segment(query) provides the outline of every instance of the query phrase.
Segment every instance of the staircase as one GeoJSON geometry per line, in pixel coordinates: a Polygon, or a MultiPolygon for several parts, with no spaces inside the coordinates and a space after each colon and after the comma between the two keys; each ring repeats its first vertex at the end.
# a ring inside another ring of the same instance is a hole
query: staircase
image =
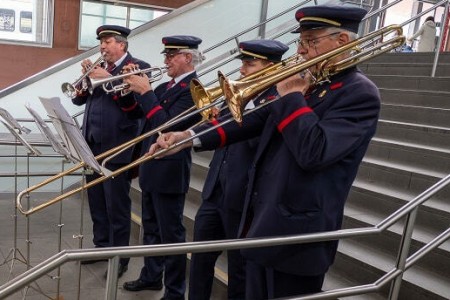
{"type": "MultiPolygon", "coordinates": [[[[382,97],[382,108],[377,132],[364,159],[346,204],[344,228],[355,228],[365,226],[373,226],[443,177],[450,173],[450,54],[445,53],[440,56],[436,77],[430,78],[434,56],[429,53],[388,53],[359,66],[378,86],[382,97]]],[[[403,227],[399,224],[383,234],[364,238],[341,240],[335,263],[327,275],[324,286],[325,290],[372,283],[394,267],[403,227]]],[[[406,272],[399,299],[450,299],[450,240],[424,258],[417,265],[406,272]]],[[[412,250],[413,252],[447,228],[450,223],[450,186],[420,207],[413,236],[412,250]]],[[[193,153],[193,165],[191,175],[191,188],[187,198],[185,212],[185,221],[190,241],[196,211],[201,203],[201,189],[207,173],[211,152],[193,153]]],[[[226,273],[226,258],[223,254],[221,260],[217,265],[215,295],[214,299],[226,299],[226,277],[220,275],[226,273]]],[[[350,297],[354,299],[385,299],[390,287],[386,287],[381,294],[373,294],[350,297]]]]}

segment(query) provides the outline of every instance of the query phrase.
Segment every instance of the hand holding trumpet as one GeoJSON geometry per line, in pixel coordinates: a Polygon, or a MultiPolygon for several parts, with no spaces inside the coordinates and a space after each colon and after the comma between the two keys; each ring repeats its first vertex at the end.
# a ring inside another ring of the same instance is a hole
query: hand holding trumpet
{"type": "Polygon", "coordinates": [[[111,76],[111,74],[100,66],[97,62],[97,64],[93,64],[90,59],[86,59],[81,62],[82,70],[82,74],[86,74],[91,78],[98,79],[105,78],[111,76]]]}
{"type": "Polygon", "coordinates": [[[144,73],[135,74],[135,70],[139,70],[139,66],[134,64],[127,64],[122,70],[122,74],[126,75],[128,73],[134,73],[129,76],[123,77],[123,83],[127,85],[127,87],[124,91],[125,94],[130,92],[134,92],[142,95],[149,91],[151,91],[152,87],[148,76],[144,73]]]}

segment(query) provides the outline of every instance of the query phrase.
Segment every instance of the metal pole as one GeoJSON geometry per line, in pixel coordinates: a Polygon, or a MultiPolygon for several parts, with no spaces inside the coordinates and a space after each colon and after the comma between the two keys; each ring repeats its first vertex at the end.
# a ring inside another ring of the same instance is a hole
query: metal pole
{"type": "Polygon", "coordinates": [[[406,260],[407,260],[410,247],[416,218],[418,209],[417,207],[407,216],[406,223],[399,248],[399,252],[396,264],[396,268],[402,272],[397,276],[393,282],[392,282],[388,299],[393,300],[397,300],[400,290],[402,282],[403,274],[406,268],[406,260]]]}

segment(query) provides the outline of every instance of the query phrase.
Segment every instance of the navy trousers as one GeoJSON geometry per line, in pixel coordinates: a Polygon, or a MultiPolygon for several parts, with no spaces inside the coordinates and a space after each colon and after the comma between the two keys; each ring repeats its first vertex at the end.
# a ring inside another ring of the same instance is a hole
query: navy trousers
{"type": "MultiPolygon", "coordinates": [[[[142,220],[144,231],[143,243],[146,245],[151,245],[175,243],[185,243],[185,228],[183,224],[183,214],[185,198],[185,194],[173,194],[151,193],[142,191],[142,220]]],[[[174,255],[163,257],[144,257],[144,266],[141,270],[140,279],[145,282],[154,282],[160,280],[164,276],[165,293],[164,297],[169,299],[174,298],[184,298],[186,286],[185,280],[186,266],[186,254],[181,255],[174,255]]]]}
{"type": "Polygon", "coordinates": [[[321,290],[325,275],[323,274],[315,276],[302,276],[284,273],[255,263],[247,259],[246,268],[246,299],[259,300],[285,297],[289,297],[307,294],[320,292],[321,290]]]}
{"type": "MultiPolygon", "coordinates": [[[[241,212],[223,208],[222,202],[223,194],[221,188],[217,186],[212,197],[207,201],[203,201],[196,215],[194,229],[194,241],[203,241],[227,239],[236,239],[241,216],[241,212]]],[[[205,253],[193,253],[191,258],[189,288],[189,300],[210,300],[211,292],[214,276],[214,269],[216,261],[221,252],[209,252],[205,253]]],[[[228,268],[228,299],[244,299],[245,295],[245,261],[241,255],[239,250],[232,250],[227,252],[228,268]]]]}
{"type": "MultiPolygon", "coordinates": [[[[129,194],[131,183],[128,172],[124,172],[113,179],[109,179],[88,189],[88,199],[93,227],[93,242],[96,247],[129,246],[131,222],[131,201],[129,194]]],[[[118,164],[110,164],[105,166],[112,171],[116,170],[124,165],[118,164]]],[[[87,183],[99,177],[98,173],[93,173],[95,174],[86,176],[87,183]]],[[[120,263],[124,265],[128,264],[130,258],[121,258],[120,263]]],[[[95,144],[91,145],[94,155],[98,155],[95,144]]]]}

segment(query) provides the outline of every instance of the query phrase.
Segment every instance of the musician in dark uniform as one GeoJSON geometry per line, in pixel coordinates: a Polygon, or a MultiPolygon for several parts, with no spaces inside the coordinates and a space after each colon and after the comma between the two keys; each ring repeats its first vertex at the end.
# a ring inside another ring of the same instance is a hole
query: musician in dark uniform
{"type": "MultiPolygon", "coordinates": [[[[124,101],[116,94],[108,94],[100,87],[96,87],[92,95],[82,89],[72,101],[76,105],[85,105],[85,110],[82,129],[83,134],[94,155],[97,155],[137,137],[139,121],[129,115],[128,111],[136,105],[138,100],[132,99],[132,103],[124,101]]],[[[129,197],[130,183],[130,178],[126,172],[111,179],[87,189],[90,210],[93,223],[93,242],[96,247],[125,246],[129,245],[131,215],[131,201],[129,197]]],[[[97,38],[100,42],[100,50],[103,55],[105,65],[96,67],[89,73],[89,77],[97,79],[118,75],[124,66],[128,64],[138,65],[142,68],[148,68],[149,64],[132,56],[128,51],[128,43],[127,38],[131,30],[122,26],[110,25],[103,25],[96,30],[97,38]]],[[[132,156],[132,148],[112,159],[106,166],[109,170],[115,170],[131,162],[132,156]]],[[[126,271],[129,259],[122,257],[119,267],[119,278],[126,271]]],[[[81,64],[85,73],[93,63],[89,60],[84,60],[81,64]]],[[[87,175],[88,182],[98,178],[98,174],[87,175]]],[[[81,263],[94,263],[99,260],[92,260],[81,263]]]]}
{"type": "MultiPolygon", "coordinates": [[[[204,150],[218,148],[222,143],[229,144],[260,135],[259,145],[249,175],[249,183],[239,233],[240,238],[271,237],[331,231],[341,229],[344,205],[357,171],[371,139],[375,132],[380,108],[380,97],[377,87],[354,66],[330,76],[327,80],[311,84],[312,75],[296,74],[277,83],[277,89],[281,98],[243,118],[242,127],[233,122],[200,137],[198,141],[184,144],[180,149],[196,144],[204,150]]],[[[320,292],[326,272],[333,263],[337,249],[338,241],[328,241],[304,244],[246,249],[240,251],[246,259],[246,299],[263,299],[293,296],[320,292]]],[[[343,6],[313,6],[299,9],[295,14],[300,26],[296,31],[301,33],[297,52],[308,60],[341,46],[355,39],[359,24],[366,13],[365,9],[343,6]]],[[[164,133],[151,148],[149,154],[161,148],[165,148],[177,141],[192,135],[189,131],[164,133]]],[[[331,63],[341,60],[352,55],[347,51],[332,59],[331,63]]],[[[310,69],[313,74],[318,75],[317,66],[310,69]]]]}
{"type": "MultiPolygon", "coordinates": [[[[144,230],[143,244],[150,245],[185,242],[185,228],[182,221],[184,208],[185,196],[189,187],[191,160],[190,148],[160,160],[149,161],[141,165],[139,171],[139,181],[142,192],[142,222],[144,230]]],[[[141,102],[146,120],[142,128],[142,132],[147,132],[165,123],[181,113],[194,106],[189,87],[190,80],[197,77],[194,67],[202,62],[203,56],[198,49],[201,39],[193,36],[178,35],[165,37],[161,40],[164,46],[165,64],[167,68],[167,75],[173,79],[161,84],[153,91],[147,76],[142,77],[135,75],[125,78],[124,82],[130,85],[130,90],[141,95],[146,101],[141,102]]],[[[185,287],[186,255],[172,255],[164,257],[146,257],[144,266],[137,280],[124,283],[124,289],[129,291],[152,290],[161,290],[164,276],[165,299],[184,299],[185,287]]],[[[185,120],[170,129],[183,130],[188,128],[199,121],[202,116],[198,115],[185,120]]],[[[156,139],[157,134],[145,140],[142,144],[142,154],[148,151],[149,147],[156,139]]]]}
{"type": "MultiPolygon", "coordinates": [[[[195,217],[194,232],[194,241],[200,241],[237,238],[238,231],[244,203],[245,193],[248,181],[247,171],[250,167],[258,144],[258,137],[217,149],[209,166],[209,171],[202,192],[203,201],[195,217]]],[[[283,43],[273,40],[252,40],[239,43],[240,55],[236,58],[241,59],[240,75],[244,77],[261,70],[273,64],[281,61],[282,56],[289,48],[283,43]]],[[[214,273],[214,265],[221,252],[211,252],[207,253],[193,253],[191,257],[190,269],[189,296],[190,300],[210,299],[214,273]]],[[[245,261],[238,250],[227,251],[228,275],[228,299],[243,299],[245,295],[245,261]]],[[[275,85],[260,94],[246,105],[250,109],[264,102],[273,100],[277,95],[275,85]]],[[[221,112],[222,116],[229,114],[229,110],[225,109],[221,112]]]]}

